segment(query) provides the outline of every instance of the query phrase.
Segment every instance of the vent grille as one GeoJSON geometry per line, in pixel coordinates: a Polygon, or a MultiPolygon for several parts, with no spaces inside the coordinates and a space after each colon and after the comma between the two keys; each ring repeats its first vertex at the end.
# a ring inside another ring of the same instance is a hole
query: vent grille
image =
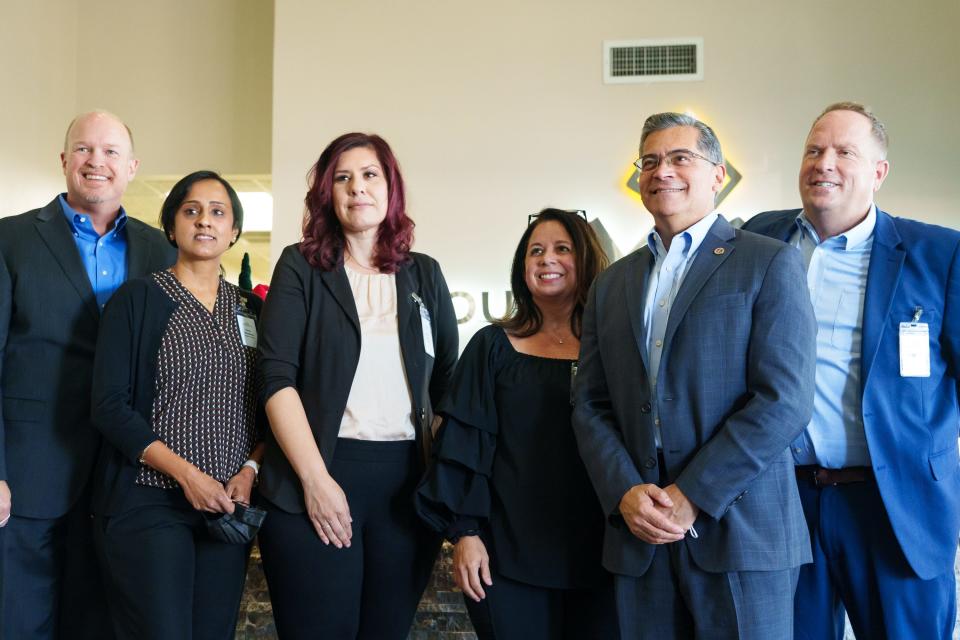
{"type": "Polygon", "coordinates": [[[685,38],[687,39],[621,41],[604,43],[604,83],[626,83],[688,80],[703,80],[703,43],[701,38],[685,38]]]}

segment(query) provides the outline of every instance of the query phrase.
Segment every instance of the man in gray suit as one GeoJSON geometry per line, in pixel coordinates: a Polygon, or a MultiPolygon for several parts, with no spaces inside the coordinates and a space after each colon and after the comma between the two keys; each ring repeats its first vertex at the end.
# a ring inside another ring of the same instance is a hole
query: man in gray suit
{"type": "Polygon", "coordinates": [[[715,210],[715,197],[726,175],[719,142],[709,126],[687,115],[664,113],[648,117],[643,129],[638,164],[642,199],[656,224],[645,246],[612,265],[592,286],[584,316],[573,422],[581,453],[607,516],[603,564],[616,575],[617,610],[623,638],[676,638],[713,637],[772,640],[792,637],[793,597],[799,565],[810,561],[810,545],[787,447],[809,421],[813,396],[815,324],[799,254],[786,244],[732,228],[715,210]]]}

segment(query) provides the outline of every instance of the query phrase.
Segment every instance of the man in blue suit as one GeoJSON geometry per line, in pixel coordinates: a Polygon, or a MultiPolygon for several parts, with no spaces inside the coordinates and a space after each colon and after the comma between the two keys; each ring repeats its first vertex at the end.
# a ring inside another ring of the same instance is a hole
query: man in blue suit
{"type": "Polygon", "coordinates": [[[753,217],[744,227],[798,246],[808,269],[806,278],[818,322],[815,406],[812,421],[792,446],[798,485],[813,545],[814,563],[802,568],[795,603],[796,639],[842,639],[844,607],[858,638],[951,638],[956,610],[953,566],[960,529],[960,475],[958,471],[958,387],[960,359],[960,232],[891,216],[875,207],[872,199],[889,172],[885,126],[864,106],[856,103],[831,104],[815,121],[807,137],[798,183],[803,209],[767,212],[753,217]]]}
{"type": "Polygon", "coordinates": [[[650,639],[708,637],[774,640],[792,637],[793,598],[798,567],[811,556],[788,447],[809,420],[813,393],[815,323],[807,292],[796,281],[804,276],[799,254],[784,243],[736,230],[715,212],[714,201],[726,175],[720,145],[710,127],[689,116],[665,112],[648,118],[642,132],[639,182],[643,201],[656,223],[644,247],[614,264],[594,282],[585,311],[575,395],[574,426],[580,451],[607,516],[603,564],[616,575],[617,610],[623,638],[650,639]]]}

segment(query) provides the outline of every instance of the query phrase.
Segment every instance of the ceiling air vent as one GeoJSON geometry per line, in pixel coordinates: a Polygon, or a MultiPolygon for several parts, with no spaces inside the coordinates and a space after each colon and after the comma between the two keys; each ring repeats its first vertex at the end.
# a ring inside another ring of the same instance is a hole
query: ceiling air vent
{"type": "Polygon", "coordinates": [[[656,82],[661,81],[694,81],[703,79],[703,38],[675,38],[673,39],[655,39],[624,41],[604,41],[604,80],[605,84],[656,82]]]}

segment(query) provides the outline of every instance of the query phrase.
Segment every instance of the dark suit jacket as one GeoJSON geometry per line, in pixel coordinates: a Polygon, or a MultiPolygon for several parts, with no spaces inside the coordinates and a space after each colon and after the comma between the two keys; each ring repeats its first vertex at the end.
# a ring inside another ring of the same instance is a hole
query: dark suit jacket
{"type": "MultiPolygon", "coordinates": [[[[292,386],[298,391],[315,439],[326,464],[331,464],[343,414],[359,360],[360,344],[360,325],[352,292],[343,268],[328,272],[313,268],[300,253],[298,245],[291,245],[284,250],[276,266],[261,318],[259,340],[264,389],[263,404],[278,390],[292,386]]],[[[416,421],[416,438],[421,451],[429,451],[433,407],[447,389],[458,354],[458,328],[450,295],[438,263],[428,256],[411,252],[412,261],[396,272],[398,331],[403,361],[413,401],[412,411],[416,421]],[[420,311],[411,294],[417,294],[429,312],[435,359],[425,353],[420,311]]],[[[259,482],[261,494],[286,511],[297,513],[304,511],[302,485],[270,431],[259,482]]]]}
{"type": "Polygon", "coordinates": [[[655,399],[651,397],[642,309],[653,255],[646,246],[615,263],[595,280],[586,306],[575,395],[574,426],[580,451],[608,518],[604,546],[604,566],[616,573],[640,577],[648,569],[655,548],[632,535],[617,511],[622,497],[632,486],[659,481],[651,400],[659,405],[666,480],[674,482],[701,511],[695,525],[700,539],[684,539],[697,566],[710,572],[782,570],[811,561],[810,547],[788,447],[810,419],[813,393],[815,323],[799,254],[786,244],[734,229],[721,217],[710,229],[686,275],[668,319],[655,399]]]}
{"type": "MultiPolygon", "coordinates": [[[[960,416],[957,387],[960,380],[960,232],[892,216],[878,209],[864,304],[862,335],[862,418],[874,473],[891,524],[907,560],[920,578],[929,579],[953,569],[960,526],[960,480],[957,439],[960,416]],[[920,321],[929,324],[931,377],[927,378],[899,376],[899,323],[911,321],[917,307],[923,310],[920,321]]],[[[800,209],[760,213],[748,221],[743,227],[782,240],[790,239],[800,209]]]]}
{"type": "MultiPolygon", "coordinates": [[[[25,517],[52,518],[65,514],[80,496],[90,477],[100,438],[90,423],[90,395],[93,361],[100,317],[97,301],[57,197],[45,207],[15,216],[0,219],[0,391],[3,397],[0,412],[0,477],[10,484],[14,514],[25,517]]],[[[171,265],[176,253],[160,232],[132,218],[125,225],[128,243],[128,276],[132,278],[171,265]]]]}

